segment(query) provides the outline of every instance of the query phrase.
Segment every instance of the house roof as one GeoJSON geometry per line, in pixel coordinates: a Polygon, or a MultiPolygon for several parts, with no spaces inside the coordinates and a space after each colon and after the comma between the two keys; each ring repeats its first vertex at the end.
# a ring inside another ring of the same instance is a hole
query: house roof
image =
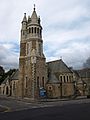
{"type": "Polygon", "coordinates": [[[81,78],[90,78],[90,69],[88,68],[85,69],[77,70],[77,72],[81,78]]]}

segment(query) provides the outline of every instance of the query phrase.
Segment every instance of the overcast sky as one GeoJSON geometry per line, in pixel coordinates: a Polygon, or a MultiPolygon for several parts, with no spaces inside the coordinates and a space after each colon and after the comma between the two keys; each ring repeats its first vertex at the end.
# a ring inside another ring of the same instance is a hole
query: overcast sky
{"type": "Polygon", "coordinates": [[[69,66],[71,66],[78,69],[82,67],[82,65],[90,55],[90,0],[0,0],[0,65],[4,66],[5,69],[16,68],[18,68],[19,58],[19,52],[20,34],[21,22],[23,18],[24,13],[27,13],[27,16],[32,14],[33,9],[33,5],[36,4],[36,7],[37,15],[41,17],[41,21],[43,29],[43,30],[44,52],[46,57],[46,60],[49,61],[58,59],[62,58],[65,63],[69,66]]]}

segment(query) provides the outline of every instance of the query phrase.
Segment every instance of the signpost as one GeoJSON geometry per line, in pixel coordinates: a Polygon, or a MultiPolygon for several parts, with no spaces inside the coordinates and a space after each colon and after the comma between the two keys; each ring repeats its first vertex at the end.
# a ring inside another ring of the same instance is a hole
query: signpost
{"type": "Polygon", "coordinates": [[[39,94],[41,98],[45,98],[46,96],[46,90],[44,88],[40,88],[39,90],[39,94]]]}

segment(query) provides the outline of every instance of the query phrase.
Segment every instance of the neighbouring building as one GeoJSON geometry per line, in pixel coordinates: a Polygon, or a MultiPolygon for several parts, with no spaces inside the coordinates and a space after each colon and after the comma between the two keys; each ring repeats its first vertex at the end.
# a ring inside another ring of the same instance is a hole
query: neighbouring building
{"type": "Polygon", "coordinates": [[[17,97],[17,95],[18,91],[17,91],[19,86],[18,85],[19,76],[18,78],[19,74],[19,71],[17,70],[16,70],[12,72],[12,74],[7,76],[5,80],[4,80],[0,86],[0,91],[1,95],[4,95],[17,97]]]}
{"type": "Polygon", "coordinates": [[[88,95],[89,94],[90,96],[90,69],[89,68],[85,68],[80,70],[75,71],[76,75],[74,76],[77,76],[75,80],[77,89],[80,95],[88,95]]]}

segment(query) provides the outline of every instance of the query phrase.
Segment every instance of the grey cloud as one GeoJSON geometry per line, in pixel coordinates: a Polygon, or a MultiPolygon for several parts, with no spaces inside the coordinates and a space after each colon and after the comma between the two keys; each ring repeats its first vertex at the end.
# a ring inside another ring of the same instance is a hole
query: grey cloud
{"type": "MultiPolygon", "coordinates": [[[[58,59],[60,55],[61,56],[62,56],[65,61],[70,65],[80,67],[82,64],[88,57],[90,49],[90,48],[87,47],[90,45],[90,42],[84,43],[83,45],[83,38],[85,42],[87,35],[89,40],[90,38],[90,17],[89,19],[90,13],[90,0],[56,0],[38,0],[34,2],[36,3],[36,8],[38,15],[40,15],[42,19],[43,31],[43,33],[44,47],[49,49],[45,49],[45,52],[48,60],[58,59]],[[79,58],[80,55],[83,55],[83,57],[79,58]],[[87,18],[86,22],[84,20],[87,18]],[[75,45],[77,44],[81,46],[79,46],[75,45]],[[72,51],[72,53],[69,52],[72,51]],[[73,51],[72,49],[73,46],[73,51]],[[77,50],[75,49],[78,48],[77,50]]],[[[23,13],[26,12],[30,16],[33,9],[33,1],[27,0],[8,0],[10,1],[5,0],[1,0],[0,9],[0,42],[2,42],[5,44],[12,42],[14,44],[19,44],[20,38],[20,33],[21,21],[23,17],[23,13]]],[[[0,64],[4,65],[6,67],[4,68],[14,67],[18,66],[18,60],[19,54],[18,47],[16,48],[13,46],[9,49],[4,46],[1,43],[2,51],[0,48],[0,64]]]]}
{"type": "Polygon", "coordinates": [[[16,53],[13,51],[13,47],[12,50],[10,47],[10,50],[8,46],[6,47],[2,45],[4,44],[1,44],[0,47],[0,65],[2,65],[6,70],[12,68],[18,68],[18,53],[16,53]]]}

